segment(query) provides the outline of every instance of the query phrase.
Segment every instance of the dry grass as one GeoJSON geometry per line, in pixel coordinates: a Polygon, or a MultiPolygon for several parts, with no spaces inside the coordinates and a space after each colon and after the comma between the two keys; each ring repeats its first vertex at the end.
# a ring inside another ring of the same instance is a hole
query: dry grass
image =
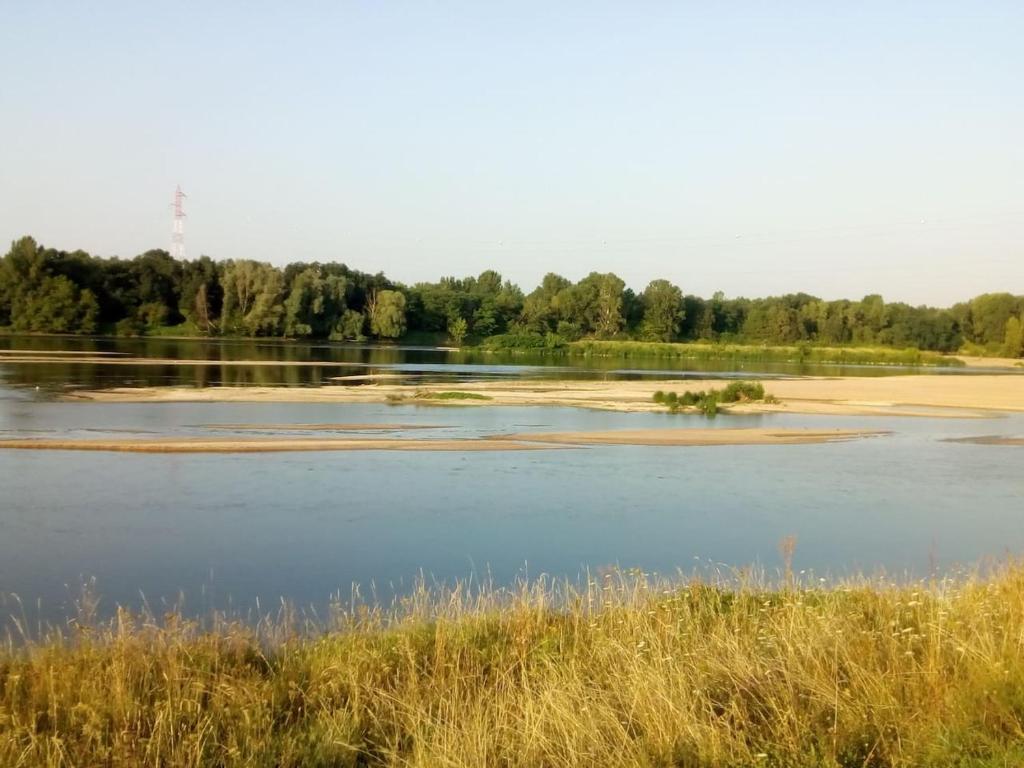
{"type": "Polygon", "coordinates": [[[0,765],[7,766],[819,766],[999,766],[1024,764],[1024,569],[1011,565],[990,576],[895,586],[878,581],[823,587],[795,584],[772,590],[733,576],[727,584],[661,581],[614,573],[579,589],[536,582],[512,591],[419,590],[391,612],[368,608],[336,612],[328,629],[297,628],[286,616],[250,627],[219,620],[203,628],[175,616],[157,620],[123,614],[107,625],[74,624],[69,635],[13,644],[0,653],[0,765]]]}

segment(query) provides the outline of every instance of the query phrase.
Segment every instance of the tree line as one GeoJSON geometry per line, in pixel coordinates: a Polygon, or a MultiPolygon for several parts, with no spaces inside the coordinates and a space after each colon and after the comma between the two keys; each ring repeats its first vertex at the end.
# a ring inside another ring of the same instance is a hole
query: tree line
{"type": "Polygon", "coordinates": [[[446,338],[459,345],[468,339],[509,347],[557,346],[584,338],[666,341],[721,341],[777,344],[880,345],[946,352],[967,348],[1024,357],[1024,295],[987,293],[945,309],[886,302],[877,294],[854,300],[828,301],[803,293],[755,299],[727,298],[720,292],[708,299],[686,294],[669,280],[653,280],[638,294],[613,273],[593,273],[576,282],[550,272],[529,295],[491,269],[467,278],[444,277],[437,282],[406,285],[338,263],[292,263],[282,268],[252,260],[174,259],[164,250],[151,250],[131,259],[95,257],[81,250],[68,252],[42,246],[29,236],[15,241],[0,263],[0,326],[18,332],[137,335],[277,336],[339,340],[446,338]]]}

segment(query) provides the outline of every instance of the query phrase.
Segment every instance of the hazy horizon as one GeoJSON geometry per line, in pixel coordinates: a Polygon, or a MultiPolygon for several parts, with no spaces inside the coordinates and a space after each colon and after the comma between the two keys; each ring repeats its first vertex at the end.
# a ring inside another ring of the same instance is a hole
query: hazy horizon
{"type": "Polygon", "coordinates": [[[668,278],[689,294],[751,297],[802,291],[833,300],[880,292],[887,300],[944,306],[986,291],[1024,292],[1024,105],[1017,96],[1024,58],[1018,39],[1024,7],[1010,2],[986,4],[983,12],[950,2],[903,9],[876,2],[847,8],[793,3],[784,11],[749,2],[727,8],[653,4],[522,5],[510,10],[463,4],[409,5],[306,4],[301,8],[183,4],[150,8],[115,2],[89,8],[67,2],[8,6],[0,36],[0,146],[5,147],[0,189],[0,242],[28,234],[51,247],[126,257],[170,245],[170,200],[176,183],[187,192],[187,255],[286,261],[337,261],[409,283],[496,269],[528,291],[550,270],[575,280],[591,271],[614,271],[638,292],[653,278],[668,278]]]}

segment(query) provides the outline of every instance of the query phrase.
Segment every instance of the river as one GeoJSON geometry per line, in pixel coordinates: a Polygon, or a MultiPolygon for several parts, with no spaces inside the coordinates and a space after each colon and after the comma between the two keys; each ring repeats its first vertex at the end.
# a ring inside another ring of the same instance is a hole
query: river
{"type": "MultiPolygon", "coordinates": [[[[383,404],[179,403],[148,404],[67,402],[54,395],[63,388],[153,381],[146,370],[110,371],[116,366],[18,365],[0,363],[0,434],[9,437],[76,437],[233,434],[237,424],[359,423],[434,426],[388,433],[408,437],[475,437],[526,429],[567,431],[674,426],[832,427],[892,430],[882,437],[832,444],[711,447],[602,446],[521,452],[379,452],[150,455],[96,452],[0,450],[0,586],[5,610],[54,619],[69,612],[82,585],[92,581],[106,611],[116,604],[161,606],[183,598],[187,611],[201,613],[214,608],[247,611],[284,600],[320,609],[336,594],[347,600],[353,585],[381,600],[402,592],[420,575],[439,581],[489,578],[500,584],[542,574],[573,579],[611,566],[666,574],[757,565],[772,573],[780,569],[779,540],[796,537],[795,567],[828,578],[863,572],[918,576],[1019,553],[1024,547],[1024,474],[1020,448],[947,442],[968,435],[1024,435],[1024,414],[977,419],[772,415],[718,416],[619,413],[552,407],[440,407],[383,404]]],[[[480,372],[467,360],[447,362],[445,352],[384,350],[394,358],[373,365],[426,365],[431,376],[564,375],[556,370],[480,372]]],[[[640,368],[619,366],[572,366],[574,375],[585,376],[640,368]]],[[[174,384],[196,372],[168,364],[174,384]]],[[[263,434],[288,434],[287,427],[267,426],[263,434]]],[[[373,353],[362,347],[343,352],[355,358],[373,353]]]]}

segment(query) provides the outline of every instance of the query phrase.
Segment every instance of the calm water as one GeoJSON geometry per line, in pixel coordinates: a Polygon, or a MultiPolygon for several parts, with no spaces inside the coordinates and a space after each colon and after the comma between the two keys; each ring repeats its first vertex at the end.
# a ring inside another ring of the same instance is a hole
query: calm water
{"type": "MultiPolygon", "coordinates": [[[[729,361],[669,360],[661,358],[568,357],[521,354],[448,351],[435,348],[245,340],[208,340],[16,337],[0,337],[0,350],[74,351],[171,360],[206,361],[200,364],[99,365],[87,362],[72,362],[5,365],[0,358],[0,385],[33,386],[56,392],[70,387],[261,385],[265,386],[311,386],[335,383],[333,377],[397,372],[413,379],[465,381],[499,377],[542,378],[637,378],[655,376],[662,378],[729,377],[757,374],[764,376],[821,375],[893,375],[916,370],[892,366],[812,365],[793,363],[736,363],[729,361]],[[229,364],[238,361],[261,361],[260,365],[229,364]],[[310,361],[320,364],[295,366],[295,361],[310,361]]],[[[962,369],[931,369],[927,372],[967,373],[962,369]]]]}
{"type": "Polygon", "coordinates": [[[58,616],[84,579],[95,577],[107,609],[116,602],[137,605],[143,592],[153,605],[182,591],[192,609],[272,603],[283,596],[301,605],[323,605],[332,592],[375,583],[381,596],[403,589],[420,571],[445,581],[490,572],[498,582],[544,573],[575,577],[584,570],[616,565],[666,573],[716,563],[778,567],[777,542],[786,535],[797,536],[796,567],[837,574],[882,568],[924,574],[933,562],[943,567],[1024,551],[1024,452],[1017,448],[944,443],[947,437],[993,434],[1024,435],[1024,416],[978,420],[785,416],[724,416],[708,422],[697,416],[622,414],[558,408],[452,408],[373,405],[271,404],[95,404],[46,401],[30,390],[0,389],[0,435],[99,436],[106,434],[211,434],[204,424],[374,422],[441,425],[441,430],[408,431],[408,437],[471,436],[531,429],[607,429],[670,425],[882,428],[896,430],[893,436],[828,445],[690,448],[610,447],[499,453],[338,452],[231,455],[140,455],[107,453],[0,451],[0,590],[43,605],[43,615],[58,616]]]}

